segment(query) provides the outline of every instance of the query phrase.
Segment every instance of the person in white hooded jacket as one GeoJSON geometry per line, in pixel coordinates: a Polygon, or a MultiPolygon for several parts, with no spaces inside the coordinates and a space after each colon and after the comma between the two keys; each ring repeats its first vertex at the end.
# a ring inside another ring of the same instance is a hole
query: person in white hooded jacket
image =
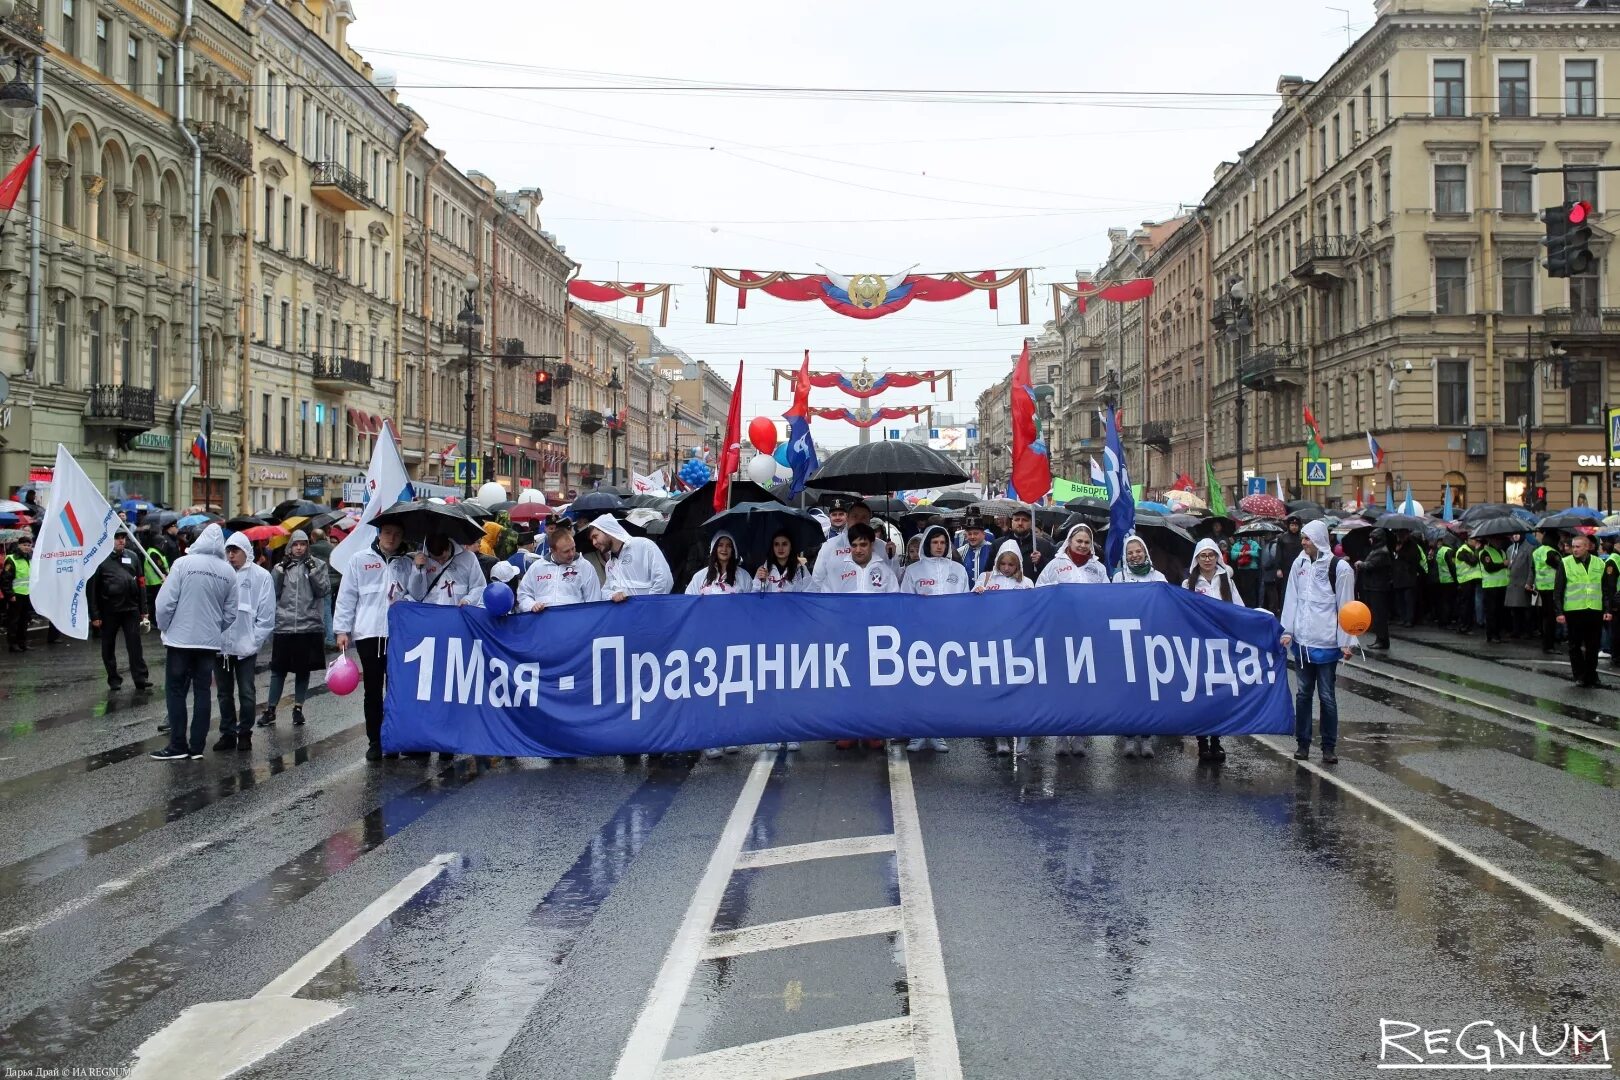
{"type": "Polygon", "coordinates": [[[991,568],[979,574],[973,589],[975,593],[1002,591],[1013,591],[1034,588],[1034,583],[1022,572],[1022,550],[1016,540],[1003,540],[997,551],[991,568]]]}
{"type": "Polygon", "coordinates": [[[685,594],[691,596],[735,595],[753,592],[754,580],[740,564],[735,538],[728,532],[720,530],[711,538],[709,562],[694,574],[685,589],[685,594]]]}
{"type": "Polygon", "coordinates": [[[380,741],[385,687],[389,608],[398,600],[407,596],[411,561],[399,556],[404,532],[398,524],[380,525],[371,547],[353,557],[339,587],[332,627],[340,650],[346,652],[352,642],[360,657],[364,690],[364,712],[368,741],[366,760],[375,762],[383,758],[380,741]]]}
{"type": "Polygon", "coordinates": [[[226,631],[235,620],[237,607],[237,580],[225,557],[224,534],[219,524],[209,524],[190,547],[186,555],[175,561],[157,597],[155,619],[167,650],[165,666],[167,715],[169,730],[169,746],[148,755],[154,759],[169,761],[203,757],[210,723],[210,698],[214,661],[226,631]],[[192,698],[192,713],[188,723],[186,701],[189,692],[192,698]]]}
{"type": "MultiPolygon", "coordinates": [[[[1246,606],[1235,580],[1234,573],[1221,559],[1220,547],[1215,540],[1207,537],[1198,541],[1194,551],[1193,564],[1182,586],[1186,589],[1219,602],[1234,603],[1241,607],[1246,606]]],[[[1225,761],[1226,754],[1218,736],[1197,736],[1199,760],[1225,761]]]]}
{"type": "Polygon", "coordinates": [[[1282,613],[1282,645],[1290,651],[1291,660],[1299,665],[1296,698],[1296,760],[1307,760],[1312,739],[1312,691],[1320,701],[1322,760],[1329,765],[1337,762],[1338,711],[1336,701],[1336,667],[1341,658],[1348,659],[1358,639],[1343,630],[1339,620],[1339,610],[1355,598],[1355,575],[1349,562],[1332,554],[1327,525],[1319,520],[1306,523],[1301,532],[1302,549],[1287,572],[1282,613]]]}
{"type": "MultiPolygon", "coordinates": [[[[1123,563],[1111,578],[1114,583],[1138,584],[1167,582],[1165,576],[1154,568],[1148,548],[1141,538],[1133,534],[1125,540],[1123,563]]],[[[1124,756],[1128,758],[1140,757],[1145,759],[1154,757],[1155,752],[1147,735],[1124,736],[1124,756]]]]}
{"type": "Polygon", "coordinates": [[[550,531],[548,539],[548,553],[530,561],[517,590],[517,610],[524,613],[541,613],[547,608],[602,601],[603,597],[601,585],[594,568],[579,557],[571,523],[563,521],[550,531]]]}
{"type": "Polygon", "coordinates": [[[408,598],[418,602],[442,606],[482,606],[482,594],[487,583],[475,551],[442,535],[428,535],[424,549],[413,555],[413,566],[407,577],[408,598]]]}
{"type": "MultiPolygon", "coordinates": [[[[969,585],[966,568],[955,557],[954,549],[949,532],[941,525],[931,525],[922,533],[919,558],[906,567],[900,587],[902,593],[926,596],[956,595],[966,592],[969,585]]],[[[911,738],[904,747],[909,753],[928,749],[938,752],[949,752],[949,746],[943,738],[911,738]]]]}
{"type": "Polygon", "coordinates": [[[606,573],[602,593],[617,604],[634,595],[661,595],[671,592],[674,582],[673,575],[663,554],[653,541],[644,537],[632,537],[621,523],[610,514],[602,514],[590,522],[590,534],[593,546],[602,556],[606,573]]]}
{"type": "Polygon", "coordinates": [[[212,748],[216,751],[251,751],[256,698],[256,661],[259,652],[273,632],[276,618],[276,598],[270,573],[254,563],[252,543],[238,531],[225,542],[227,559],[235,572],[237,589],[235,614],[215,661],[215,674],[220,715],[220,736],[212,748]]]}
{"type": "Polygon", "coordinates": [[[1109,582],[1107,569],[1095,552],[1094,535],[1089,525],[1077,523],[1068,530],[1064,548],[1040,572],[1036,585],[1040,587],[1059,585],[1100,584],[1109,582]]]}

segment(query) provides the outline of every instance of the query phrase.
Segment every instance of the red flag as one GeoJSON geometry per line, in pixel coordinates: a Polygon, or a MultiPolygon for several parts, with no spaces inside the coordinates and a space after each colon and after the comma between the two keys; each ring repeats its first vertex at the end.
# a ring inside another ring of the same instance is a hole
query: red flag
{"type": "Polygon", "coordinates": [[[789,409],[784,413],[784,417],[802,416],[809,417],[808,397],[811,384],[809,372],[809,352],[806,348],[801,368],[794,379],[793,390],[793,398],[789,409]]]}
{"type": "Polygon", "coordinates": [[[740,468],[740,454],[743,369],[743,363],[739,360],[739,367],[728,412],[727,425],[722,449],[718,456],[716,483],[713,506],[716,513],[728,510],[731,476],[740,468]]]}
{"type": "Polygon", "coordinates": [[[29,172],[39,152],[39,147],[35,146],[28,153],[0,182],[0,210],[12,211],[27,180],[29,172]]]}
{"type": "Polygon", "coordinates": [[[1011,381],[1012,451],[1012,484],[1021,500],[1033,503],[1043,498],[1052,486],[1050,461],[1045,442],[1040,439],[1034,394],[1029,372],[1029,342],[1027,338],[1011,381]]]}

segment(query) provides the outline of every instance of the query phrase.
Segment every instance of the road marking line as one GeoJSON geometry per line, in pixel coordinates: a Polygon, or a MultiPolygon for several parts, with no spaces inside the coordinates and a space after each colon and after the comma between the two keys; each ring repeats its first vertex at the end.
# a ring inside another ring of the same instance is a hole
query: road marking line
{"type": "Polygon", "coordinates": [[[615,1080],[654,1080],[661,1062],[681,1006],[700,959],[722,899],[778,755],[762,751],[746,781],[660,969],[613,1073],[615,1080]]]}
{"type": "Polygon", "coordinates": [[[1478,699],[1445,686],[1435,686],[1360,663],[1346,663],[1345,667],[1352,670],[1382,677],[1419,689],[1507,716],[1540,727],[1544,727],[1564,733],[1573,737],[1620,749],[1620,742],[1596,733],[1572,728],[1525,714],[1501,705],[1478,699]]]}
{"type": "Polygon", "coordinates": [[[895,836],[886,834],[828,840],[743,851],[737,860],[736,869],[758,868],[795,862],[855,855],[891,852],[895,850],[895,836]]]}
{"type": "Polygon", "coordinates": [[[781,1080],[904,1060],[912,1056],[912,1019],[899,1018],[820,1030],[726,1048],[663,1062],[657,1073],[659,1080],[765,1080],[772,1077],[781,1080]]]}
{"type": "MultiPolygon", "coordinates": [[[[1562,917],[1586,929],[1610,945],[1620,947],[1620,932],[1602,924],[1482,856],[1476,854],[1314,762],[1295,760],[1294,765],[1307,769],[1477,868],[1535,900],[1562,917]]],[[[1274,736],[1254,735],[1255,740],[1282,756],[1290,757],[1293,751],[1274,736]]]]}
{"type": "Polygon", "coordinates": [[[707,960],[842,939],[900,932],[903,928],[900,905],[868,909],[860,909],[774,922],[710,934],[701,958],[707,960]]]}
{"type": "Polygon", "coordinates": [[[910,768],[904,753],[894,748],[888,762],[907,962],[910,1011],[912,1018],[916,1076],[922,1080],[959,1080],[963,1076],[952,1010],[910,768]]]}

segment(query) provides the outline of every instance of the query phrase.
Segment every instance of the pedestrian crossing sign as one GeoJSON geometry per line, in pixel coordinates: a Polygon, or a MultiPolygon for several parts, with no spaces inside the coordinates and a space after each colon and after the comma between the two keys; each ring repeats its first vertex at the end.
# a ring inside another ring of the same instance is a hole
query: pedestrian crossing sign
{"type": "Polygon", "coordinates": [[[1332,461],[1324,458],[1309,458],[1302,461],[1302,484],[1306,486],[1328,486],[1331,481],[1332,461]]]}

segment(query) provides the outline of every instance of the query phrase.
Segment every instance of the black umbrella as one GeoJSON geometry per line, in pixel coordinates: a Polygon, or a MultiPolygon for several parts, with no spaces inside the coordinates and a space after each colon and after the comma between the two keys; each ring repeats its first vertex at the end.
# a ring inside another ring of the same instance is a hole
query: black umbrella
{"type": "Polygon", "coordinates": [[[969,476],[947,456],[922,444],[893,440],[884,440],[845,448],[832,454],[810,480],[815,487],[849,490],[876,495],[902,490],[948,486],[968,482],[969,476]]]}
{"type": "Polygon", "coordinates": [[[975,501],[975,497],[968,492],[956,491],[944,493],[934,500],[933,505],[947,509],[963,509],[972,505],[975,501]]]}
{"type": "Polygon", "coordinates": [[[312,518],[307,524],[308,529],[327,529],[332,525],[348,516],[345,511],[332,511],[312,518]]]}
{"type": "Polygon", "coordinates": [[[225,522],[225,528],[230,531],[239,531],[251,528],[272,524],[261,517],[252,515],[241,515],[230,519],[225,522]]]}
{"type": "Polygon", "coordinates": [[[1528,525],[1523,526],[1524,531],[1548,529],[1557,529],[1572,530],[1577,528],[1597,524],[1587,515],[1565,511],[1552,514],[1541,518],[1533,527],[1528,525]]]}
{"type": "Polygon", "coordinates": [[[897,519],[911,512],[913,508],[902,499],[889,496],[873,496],[860,499],[874,515],[897,519]]]}
{"type": "Polygon", "coordinates": [[[260,523],[278,523],[289,517],[312,517],[332,511],[332,507],[300,499],[283,501],[272,510],[267,521],[260,523]]]}
{"type": "Polygon", "coordinates": [[[1241,538],[1258,538],[1274,536],[1284,531],[1283,526],[1271,520],[1261,519],[1256,519],[1239,527],[1233,536],[1241,538]]]}
{"type": "Polygon", "coordinates": [[[156,528],[160,530],[177,521],[183,516],[180,512],[172,510],[165,510],[146,517],[144,523],[152,524],[156,528]]]}
{"type": "Polygon", "coordinates": [[[1379,516],[1374,522],[1375,526],[1394,531],[1404,531],[1425,534],[1430,526],[1430,522],[1423,518],[1416,516],[1397,513],[1386,513],[1379,516]]]}
{"type": "MultiPolygon", "coordinates": [[[[703,524],[716,513],[713,504],[716,482],[711,480],[681,497],[670,511],[658,543],[679,582],[683,572],[688,576],[700,562],[706,559],[706,549],[702,560],[698,559],[696,549],[702,545],[703,524]]],[[[747,480],[733,480],[730,486],[730,495],[733,505],[744,503],[769,503],[775,501],[771,493],[759,485],[747,480]]]]}
{"type": "Polygon", "coordinates": [[[1302,500],[1297,500],[1288,504],[1289,508],[1288,517],[1298,520],[1303,523],[1322,519],[1325,515],[1324,509],[1316,503],[1302,500]]]}
{"type": "Polygon", "coordinates": [[[1488,538],[1530,532],[1533,528],[1516,517],[1510,515],[1491,517],[1477,523],[1469,522],[1469,536],[1475,538],[1488,538]]]}
{"type": "Polygon", "coordinates": [[[631,508],[651,508],[663,511],[667,501],[665,497],[644,493],[631,495],[627,501],[627,505],[631,508]]]}
{"type": "Polygon", "coordinates": [[[623,498],[614,493],[598,490],[581,495],[570,504],[568,514],[578,520],[593,518],[603,513],[609,513],[629,509],[623,498]]]}
{"type": "Polygon", "coordinates": [[[491,504],[484,505],[487,510],[494,514],[508,512],[519,504],[513,500],[502,500],[491,504]]]}
{"type": "Polygon", "coordinates": [[[736,541],[739,560],[748,567],[757,568],[769,558],[772,538],[778,530],[787,530],[792,540],[794,554],[810,555],[823,541],[824,536],[819,521],[806,511],[795,509],[774,501],[742,503],[711,517],[703,523],[703,530],[711,539],[719,530],[730,533],[736,541]]]}
{"type": "Polygon", "coordinates": [[[1016,500],[1006,499],[992,499],[981,501],[973,505],[972,509],[981,516],[988,517],[1010,517],[1017,512],[1032,513],[1029,505],[1016,500]]]}
{"type": "Polygon", "coordinates": [[[1513,516],[1513,507],[1504,503],[1480,503],[1465,509],[1461,514],[1457,515],[1456,520],[1466,523],[1492,518],[1513,516]]]}
{"type": "Polygon", "coordinates": [[[1363,561],[1371,551],[1373,529],[1369,528],[1351,530],[1342,535],[1339,542],[1345,557],[1353,563],[1363,561]]]}
{"type": "Polygon", "coordinates": [[[1052,506],[1036,506],[1033,511],[1033,519],[1035,523],[1049,533],[1060,528],[1073,516],[1073,512],[1064,507],[1052,506]]]}
{"type": "Polygon", "coordinates": [[[476,544],[484,538],[484,531],[480,525],[455,505],[422,501],[397,502],[372,520],[372,525],[398,524],[403,530],[406,545],[418,544],[428,536],[442,535],[461,544],[476,544]]]}

